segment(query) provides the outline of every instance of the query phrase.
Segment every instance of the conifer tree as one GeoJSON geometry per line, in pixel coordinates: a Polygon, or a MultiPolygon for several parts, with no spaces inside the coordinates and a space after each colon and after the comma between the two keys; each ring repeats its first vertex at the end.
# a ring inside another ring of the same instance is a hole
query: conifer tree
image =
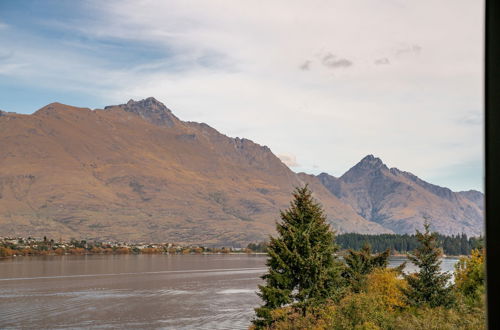
{"type": "Polygon", "coordinates": [[[289,209],[280,212],[281,222],[276,222],[278,237],[271,237],[267,250],[269,257],[267,261],[268,272],[261,277],[265,280],[265,285],[259,285],[259,295],[265,304],[256,309],[256,318],[253,322],[256,327],[260,328],[270,325],[272,321],[271,312],[275,309],[290,305],[299,310],[304,314],[308,308],[330,298],[335,299],[340,292],[343,281],[341,276],[342,262],[333,254],[339,249],[334,242],[334,234],[330,229],[321,205],[314,201],[307,185],[302,188],[296,188],[289,209]]]}
{"type": "MultiPolygon", "coordinates": [[[[359,292],[365,284],[366,276],[377,268],[386,268],[389,262],[390,250],[389,248],[384,251],[374,255],[372,255],[371,247],[369,244],[365,244],[361,250],[357,251],[351,249],[347,250],[347,254],[344,258],[347,267],[343,275],[348,281],[353,292],[359,292]]],[[[406,266],[404,264],[396,269],[399,270],[406,266]]]]}
{"type": "Polygon", "coordinates": [[[408,254],[409,260],[419,267],[419,272],[407,275],[405,277],[408,283],[408,288],[404,289],[403,291],[409,304],[417,307],[425,305],[432,307],[442,306],[449,307],[453,302],[452,287],[447,285],[448,280],[452,277],[449,273],[440,273],[440,259],[442,252],[437,245],[437,232],[430,233],[429,228],[430,226],[426,219],[424,226],[425,232],[422,233],[417,230],[416,237],[420,245],[413,252],[408,254]]]}

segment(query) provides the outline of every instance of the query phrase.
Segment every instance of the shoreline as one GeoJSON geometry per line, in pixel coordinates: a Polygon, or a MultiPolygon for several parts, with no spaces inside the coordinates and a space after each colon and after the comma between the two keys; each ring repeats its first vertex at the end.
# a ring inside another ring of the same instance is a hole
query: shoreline
{"type": "MultiPolygon", "coordinates": [[[[0,257],[0,260],[4,260],[9,259],[23,257],[40,257],[51,256],[49,257],[58,256],[78,256],[109,255],[177,255],[185,256],[194,255],[244,255],[263,256],[268,254],[264,252],[210,252],[194,253],[196,252],[184,253],[181,252],[177,253],[164,252],[148,253],[134,253],[136,252],[128,253],[95,253],[89,252],[87,253],[67,253],[59,254],[55,253],[37,254],[29,254],[25,255],[21,254],[16,254],[9,256],[4,256],[0,257]]],[[[446,255],[441,257],[444,259],[459,259],[463,257],[470,257],[467,255],[446,255]]],[[[405,254],[394,254],[389,257],[405,258],[408,256],[405,254]]],[[[339,257],[343,257],[340,254],[339,257]]]]}
{"type": "Polygon", "coordinates": [[[157,255],[182,255],[186,256],[191,255],[267,255],[267,253],[259,252],[218,252],[186,253],[171,253],[167,252],[147,253],[94,253],[90,252],[88,253],[65,253],[59,254],[55,253],[37,254],[28,254],[24,255],[22,254],[16,254],[9,256],[4,256],[0,257],[0,260],[22,257],[42,257],[51,256],[49,257],[58,256],[80,256],[103,255],[157,255]]]}

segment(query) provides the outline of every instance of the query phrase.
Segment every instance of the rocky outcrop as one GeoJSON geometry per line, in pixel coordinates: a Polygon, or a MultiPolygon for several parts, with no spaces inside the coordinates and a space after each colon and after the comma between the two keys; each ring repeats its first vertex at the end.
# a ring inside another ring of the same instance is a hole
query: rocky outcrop
{"type": "Polygon", "coordinates": [[[470,190],[466,191],[462,191],[457,193],[462,196],[476,204],[480,209],[484,211],[484,208],[485,198],[484,194],[478,191],[474,190],[470,190]]]}
{"type": "Polygon", "coordinates": [[[167,108],[164,104],[152,97],[150,97],[143,100],[138,101],[130,100],[125,104],[106,106],[104,110],[109,110],[118,108],[127,112],[135,114],[156,125],[163,126],[172,127],[181,121],[173,114],[171,110],[167,108]]]}

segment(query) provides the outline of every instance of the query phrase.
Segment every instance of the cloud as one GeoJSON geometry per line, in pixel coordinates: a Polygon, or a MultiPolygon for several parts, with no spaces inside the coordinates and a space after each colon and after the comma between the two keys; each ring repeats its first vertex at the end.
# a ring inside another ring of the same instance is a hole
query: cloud
{"type": "Polygon", "coordinates": [[[343,58],[338,58],[334,55],[330,53],[327,53],[322,59],[322,64],[327,67],[332,68],[349,67],[353,65],[353,64],[350,60],[343,58]]]}
{"type": "Polygon", "coordinates": [[[312,61],[308,60],[304,62],[299,66],[300,69],[305,71],[310,70],[310,66],[311,62],[312,61]]]}
{"type": "Polygon", "coordinates": [[[412,45],[406,45],[396,50],[396,55],[403,55],[408,54],[419,55],[422,50],[422,47],[418,45],[414,44],[412,45]]]}
{"type": "Polygon", "coordinates": [[[11,52],[0,52],[0,75],[9,75],[16,72],[19,72],[20,69],[24,68],[28,65],[27,64],[15,57],[13,51],[9,51],[11,52]]]}
{"type": "Polygon", "coordinates": [[[296,167],[300,166],[297,161],[295,156],[291,154],[280,154],[276,156],[289,167],[296,167]]]}
{"type": "Polygon", "coordinates": [[[458,122],[461,123],[468,125],[482,125],[484,122],[484,115],[482,112],[478,111],[470,111],[465,114],[459,118],[458,122]]]}
{"type": "Polygon", "coordinates": [[[374,62],[375,65],[385,65],[390,64],[390,63],[389,59],[384,57],[385,58],[376,59],[374,62]]]}
{"type": "Polygon", "coordinates": [[[12,58],[14,54],[11,50],[10,52],[0,52],[0,62],[3,62],[8,60],[12,58]]]}

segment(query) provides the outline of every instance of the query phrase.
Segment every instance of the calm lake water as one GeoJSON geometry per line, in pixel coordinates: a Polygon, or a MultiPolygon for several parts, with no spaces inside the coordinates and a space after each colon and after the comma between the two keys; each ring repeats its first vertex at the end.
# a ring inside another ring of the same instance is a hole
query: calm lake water
{"type": "MultiPolygon", "coordinates": [[[[257,285],[261,283],[259,276],[265,272],[266,255],[92,255],[86,256],[22,257],[0,260],[0,329],[87,329],[91,328],[106,329],[247,329],[254,314],[253,308],[261,303],[256,293],[257,285]]],[[[443,259],[442,267],[443,271],[452,271],[456,259],[443,259]]],[[[400,264],[406,259],[393,257],[390,263],[391,268],[400,264]]],[[[415,266],[409,264],[406,269],[414,272],[415,266]]]]}

